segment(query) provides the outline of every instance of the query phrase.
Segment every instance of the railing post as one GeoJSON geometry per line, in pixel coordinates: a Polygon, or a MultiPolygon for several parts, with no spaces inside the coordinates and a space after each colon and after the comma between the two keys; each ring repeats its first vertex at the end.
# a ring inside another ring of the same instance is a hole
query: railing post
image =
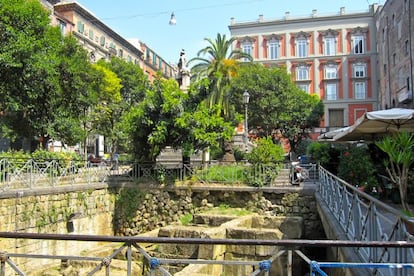
{"type": "Polygon", "coordinates": [[[132,251],[131,244],[128,244],[127,251],[127,274],[128,276],[132,275],[132,251]]]}
{"type": "Polygon", "coordinates": [[[5,269],[7,257],[7,253],[5,252],[0,252],[0,276],[5,276],[5,269]]]}
{"type": "Polygon", "coordinates": [[[292,276],[292,263],[293,261],[292,250],[288,250],[288,255],[287,270],[287,276],[292,276]]]}

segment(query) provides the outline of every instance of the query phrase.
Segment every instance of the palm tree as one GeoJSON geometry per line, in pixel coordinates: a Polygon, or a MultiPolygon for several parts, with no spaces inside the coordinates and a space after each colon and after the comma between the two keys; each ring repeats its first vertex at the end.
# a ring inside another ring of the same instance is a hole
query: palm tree
{"type": "MultiPolygon", "coordinates": [[[[192,75],[196,80],[200,80],[206,78],[209,80],[208,94],[204,102],[208,108],[217,107],[218,113],[217,115],[221,116],[226,120],[230,120],[233,115],[231,111],[229,102],[230,96],[230,81],[237,73],[239,66],[238,60],[242,58],[246,60],[252,61],[252,57],[248,54],[243,52],[239,49],[232,49],[232,44],[235,40],[235,38],[226,39],[226,35],[222,35],[218,33],[215,41],[208,38],[205,39],[209,45],[199,51],[196,57],[190,60],[189,63],[198,62],[196,65],[191,68],[192,75]]],[[[222,147],[225,154],[224,155],[223,160],[228,161],[235,161],[234,154],[231,142],[227,141],[223,141],[222,147]]]]}
{"type": "Polygon", "coordinates": [[[231,115],[229,110],[229,95],[230,97],[229,85],[231,78],[237,74],[239,64],[238,60],[242,58],[252,61],[252,57],[248,54],[243,52],[239,49],[231,49],[235,38],[226,39],[226,35],[222,35],[218,33],[215,41],[208,38],[205,39],[209,45],[199,51],[196,57],[190,60],[188,63],[199,62],[191,68],[192,76],[197,80],[208,78],[210,82],[208,95],[205,101],[206,105],[210,108],[216,105],[219,107],[218,110],[225,119],[229,119],[231,115]]]}

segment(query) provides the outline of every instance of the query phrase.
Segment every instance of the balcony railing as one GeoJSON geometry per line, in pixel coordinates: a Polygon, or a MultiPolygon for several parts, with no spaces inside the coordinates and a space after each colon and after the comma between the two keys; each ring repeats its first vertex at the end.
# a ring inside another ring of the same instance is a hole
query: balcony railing
{"type": "MultiPolygon", "coordinates": [[[[408,225],[414,224],[408,216],[373,197],[363,192],[332,174],[323,168],[319,168],[319,186],[318,193],[320,199],[327,207],[330,211],[332,216],[336,219],[336,223],[345,234],[350,241],[373,242],[392,242],[411,243],[414,239],[413,235],[407,229],[408,225]]],[[[414,248],[409,248],[403,251],[399,248],[361,247],[355,250],[355,252],[363,262],[390,263],[414,263],[414,248]]],[[[374,275],[391,275],[390,271],[378,270],[373,268],[374,275]]],[[[412,275],[410,274],[400,274],[403,275],[412,275]]]]}
{"type": "Polygon", "coordinates": [[[112,162],[104,163],[78,162],[57,160],[43,161],[12,159],[0,159],[0,192],[12,190],[53,187],[64,185],[73,185],[110,182],[139,182],[164,184],[173,183],[177,181],[191,181],[205,183],[246,183],[254,186],[270,185],[278,174],[280,165],[251,165],[245,162],[226,164],[216,162],[184,164],[175,162],[158,164],[159,163],[134,163],[112,162]]]}
{"type": "MultiPolygon", "coordinates": [[[[311,240],[266,240],[232,239],[181,238],[145,237],[128,237],[87,235],[46,234],[0,232],[0,238],[4,239],[27,240],[49,240],[72,243],[81,242],[96,242],[96,247],[105,244],[115,244],[114,250],[104,257],[80,255],[67,255],[47,254],[0,252],[0,275],[5,275],[11,271],[20,275],[26,275],[24,269],[20,267],[18,263],[19,259],[43,259],[67,261],[77,261],[94,264],[87,275],[94,275],[103,269],[106,275],[110,275],[113,261],[121,255],[123,256],[126,275],[132,275],[132,264],[136,258],[136,254],[140,254],[148,264],[148,270],[152,276],[157,270],[163,275],[172,275],[166,267],[170,265],[197,265],[246,266],[252,271],[249,275],[269,275],[274,261],[283,256],[287,257],[282,265],[285,275],[292,275],[297,267],[292,265],[297,259],[308,267],[311,275],[329,275],[323,270],[327,268],[332,269],[346,268],[367,269],[387,272],[383,275],[401,275],[398,273],[405,273],[411,276],[414,271],[414,264],[396,262],[378,263],[373,261],[362,263],[344,263],[313,260],[304,253],[302,249],[318,247],[327,248],[349,247],[360,248],[368,251],[372,249],[385,250],[397,250],[401,251],[412,250],[414,246],[414,242],[370,241],[311,240]],[[180,258],[157,258],[150,253],[141,244],[170,244],[207,246],[209,248],[219,245],[229,246],[233,245],[250,247],[265,246],[273,248],[270,258],[259,260],[223,260],[180,258]]],[[[187,267],[178,275],[185,275],[187,267]]]]}

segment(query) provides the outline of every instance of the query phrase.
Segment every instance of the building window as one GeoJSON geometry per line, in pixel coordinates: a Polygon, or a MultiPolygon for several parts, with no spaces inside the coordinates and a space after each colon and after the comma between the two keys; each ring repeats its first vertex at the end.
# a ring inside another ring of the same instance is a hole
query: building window
{"type": "Polygon", "coordinates": [[[331,56],[336,54],[335,39],[334,37],[326,37],[324,41],[324,54],[327,56],[331,56]]]}
{"type": "Polygon", "coordinates": [[[354,72],[353,77],[356,78],[365,78],[366,76],[366,66],[362,64],[357,64],[353,66],[353,74],[354,72]]]}
{"type": "Polygon", "coordinates": [[[332,66],[325,66],[324,70],[325,72],[325,79],[337,79],[337,68],[338,67],[330,65],[332,66]]]}
{"type": "Polygon", "coordinates": [[[92,41],[94,38],[94,33],[92,29],[89,29],[89,37],[92,41]]]}
{"type": "Polygon", "coordinates": [[[278,59],[280,56],[280,46],[279,42],[280,41],[272,40],[268,42],[268,58],[274,60],[274,59],[278,59]]]}
{"type": "Polygon", "coordinates": [[[105,38],[106,37],[102,36],[100,38],[100,45],[103,46],[105,45],[105,38]]]}
{"type": "Polygon", "coordinates": [[[150,57],[150,53],[149,49],[146,49],[146,59],[149,63],[150,57]]]}
{"type": "Polygon", "coordinates": [[[364,36],[360,35],[357,35],[352,37],[353,51],[354,54],[363,54],[364,52],[365,47],[365,43],[364,36]]]}
{"type": "Polygon", "coordinates": [[[300,66],[296,68],[296,80],[300,81],[303,80],[309,80],[309,68],[306,66],[300,66]]]}
{"type": "Polygon", "coordinates": [[[77,30],[79,33],[83,33],[84,31],[84,24],[80,21],[78,21],[77,24],[77,30]]]}
{"type": "Polygon", "coordinates": [[[327,84],[326,85],[326,100],[337,100],[337,84],[329,83],[327,84]]]}
{"type": "Polygon", "coordinates": [[[296,49],[297,57],[307,57],[308,55],[307,44],[307,40],[305,39],[299,39],[297,40],[296,41],[296,49]]]}
{"type": "Polygon", "coordinates": [[[128,55],[126,60],[129,62],[132,62],[132,57],[129,55],[128,55]]]}
{"type": "Polygon", "coordinates": [[[366,99],[366,87],[365,82],[355,82],[354,87],[355,99],[360,99],[358,100],[366,99]]]}
{"type": "Polygon", "coordinates": [[[157,57],[153,52],[152,57],[152,64],[155,65],[156,65],[157,61],[157,57]]]}
{"type": "Polygon", "coordinates": [[[61,20],[60,21],[58,18],[57,23],[62,35],[65,35],[66,33],[66,23],[61,20]]]}
{"type": "Polygon", "coordinates": [[[121,49],[119,49],[118,54],[119,57],[122,58],[123,58],[123,50],[121,49]]]}
{"type": "Polygon", "coordinates": [[[329,115],[329,126],[332,127],[343,127],[344,125],[344,110],[340,109],[329,109],[328,113],[329,115]]]}
{"type": "Polygon", "coordinates": [[[109,48],[109,55],[110,57],[115,56],[116,56],[116,47],[114,43],[110,43],[109,48]]]}
{"type": "Polygon", "coordinates": [[[396,63],[396,53],[394,53],[393,56],[393,64],[395,67],[396,63]]]}
{"type": "Polygon", "coordinates": [[[309,93],[309,85],[307,84],[298,84],[297,87],[303,91],[307,93],[309,93]]]}
{"type": "MultiPolygon", "coordinates": [[[[244,42],[241,46],[242,52],[251,56],[253,56],[253,46],[251,42],[244,42]]],[[[248,62],[246,61],[250,61],[246,58],[243,58],[242,60],[248,62]]]]}

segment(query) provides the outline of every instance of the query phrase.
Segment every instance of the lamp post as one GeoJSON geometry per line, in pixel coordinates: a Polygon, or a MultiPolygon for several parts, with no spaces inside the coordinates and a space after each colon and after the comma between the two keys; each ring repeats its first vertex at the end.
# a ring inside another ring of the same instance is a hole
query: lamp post
{"type": "Polygon", "coordinates": [[[243,101],[245,109],[245,114],[244,131],[244,141],[245,149],[247,152],[248,134],[248,108],[249,98],[250,96],[248,92],[246,90],[243,94],[243,101]]]}

